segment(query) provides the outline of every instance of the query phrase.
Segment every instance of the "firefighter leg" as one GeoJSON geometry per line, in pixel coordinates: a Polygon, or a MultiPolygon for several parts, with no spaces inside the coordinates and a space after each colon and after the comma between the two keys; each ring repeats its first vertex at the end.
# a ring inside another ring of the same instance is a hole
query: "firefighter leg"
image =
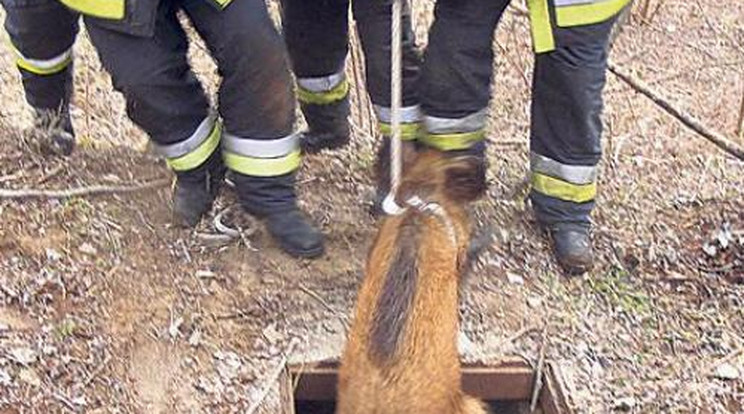
{"type": "Polygon", "coordinates": [[[533,86],[531,137],[531,162],[532,188],[530,196],[538,221],[552,233],[556,256],[560,264],[571,274],[582,273],[592,267],[593,258],[591,242],[589,235],[590,213],[595,205],[597,168],[601,154],[600,141],[602,129],[602,91],[605,83],[608,41],[614,18],[601,23],[567,28],[554,28],[555,50],[536,55],[533,86]]]}
{"type": "Polygon", "coordinates": [[[174,218],[178,224],[192,227],[211,206],[223,177],[224,170],[219,150],[221,129],[216,117],[210,114],[208,102],[200,84],[191,70],[187,60],[187,37],[178,20],[175,6],[162,4],[158,12],[153,37],[139,37],[108,29],[86,19],[88,31],[104,66],[112,76],[114,87],[123,94],[127,102],[127,113],[134,122],[148,133],[155,145],[155,150],[162,155],[177,177],[173,198],[174,218]]]}
{"type": "Polygon", "coordinates": [[[282,4],[284,37],[291,60],[293,70],[297,80],[298,97],[308,128],[300,137],[301,148],[307,153],[314,153],[324,149],[334,149],[342,147],[348,143],[350,134],[348,120],[349,110],[349,85],[345,75],[345,61],[348,50],[348,18],[349,0],[332,0],[320,2],[310,2],[303,0],[282,0],[282,4]]]}
{"type": "Polygon", "coordinates": [[[40,0],[33,2],[13,0],[1,0],[6,12],[5,27],[10,37],[11,43],[16,55],[16,63],[21,74],[27,102],[34,108],[37,129],[44,132],[45,137],[42,143],[44,148],[54,153],[69,155],[74,148],[74,135],[69,112],[69,107],[72,90],[72,49],[78,30],[78,16],[61,5],[55,0],[40,0]]]}
{"type": "MultiPolygon", "coordinates": [[[[392,0],[356,0],[351,3],[365,57],[366,77],[367,87],[377,118],[379,130],[384,139],[378,149],[375,171],[377,184],[375,198],[372,205],[372,214],[382,214],[381,203],[390,190],[390,174],[391,98],[391,36],[392,0]]],[[[402,46],[402,87],[401,130],[403,143],[404,165],[415,156],[415,142],[420,133],[421,117],[417,87],[421,63],[421,58],[417,49],[413,30],[410,10],[406,7],[403,12],[402,31],[403,35],[402,46]]]]}
{"type": "Polygon", "coordinates": [[[225,127],[222,143],[225,164],[232,172],[241,204],[249,212],[265,219],[269,232],[284,250],[293,255],[313,258],[323,253],[323,237],[298,208],[295,190],[295,173],[300,164],[300,151],[297,133],[293,132],[295,108],[291,76],[284,42],[270,20],[264,0],[247,0],[235,1],[222,11],[218,11],[202,0],[185,0],[184,7],[195,27],[216,59],[223,78],[219,93],[219,106],[225,127]]]}
{"type": "Polygon", "coordinates": [[[436,19],[430,31],[430,41],[426,52],[419,91],[424,119],[425,133],[420,140],[427,145],[455,156],[465,155],[478,157],[482,162],[473,172],[473,180],[480,182],[478,188],[485,188],[485,131],[490,95],[494,59],[492,44],[496,25],[508,4],[508,0],[477,0],[464,3],[456,0],[437,0],[435,12],[436,19]]]}

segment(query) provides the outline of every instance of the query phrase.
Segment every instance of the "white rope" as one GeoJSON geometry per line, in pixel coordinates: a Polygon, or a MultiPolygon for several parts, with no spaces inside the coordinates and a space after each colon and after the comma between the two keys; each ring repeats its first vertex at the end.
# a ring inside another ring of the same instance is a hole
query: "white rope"
{"type": "Polygon", "coordinates": [[[391,26],[391,125],[392,133],[390,151],[391,162],[390,163],[390,191],[383,203],[383,210],[388,214],[394,215],[399,214],[404,210],[396,204],[395,199],[401,180],[402,162],[401,158],[402,146],[401,140],[400,115],[402,103],[402,14],[403,0],[393,0],[391,26]]]}

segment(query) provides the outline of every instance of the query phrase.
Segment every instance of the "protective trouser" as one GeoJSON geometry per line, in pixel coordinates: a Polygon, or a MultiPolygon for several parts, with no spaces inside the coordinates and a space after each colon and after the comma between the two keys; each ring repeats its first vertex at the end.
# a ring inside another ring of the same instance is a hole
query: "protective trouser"
{"type": "MultiPolygon", "coordinates": [[[[348,26],[349,0],[326,0],[316,1],[294,0],[282,0],[284,34],[297,82],[298,96],[306,115],[321,112],[341,112],[345,107],[344,119],[348,113],[348,95],[349,87],[344,70],[344,66],[348,50],[348,26]]],[[[385,136],[390,136],[390,50],[391,0],[356,0],[352,2],[353,11],[365,56],[366,78],[367,87],[377,115],[380,130],[385,136]]],[[[415,139],[418,134],[420,118],[416,83],[419,75],[420,57],[416,49],[410,11],[406,9],[404,13],[403,28],[403,106],[401,121],[404,139],[415,139]]]]}
{"type": "Polygon", "coordinates": [[[221,149],[225,165],[235,173],[242,204],[254,214],[265,215],[295,208],[294,173],[300,163],[300,154],[297,138],[293,133],[295,107],[291,79],[283,42],[271,21],[264,0],[236,0],[222,10],[203,0],[160,0],[150,36],[133,35],[126,23],[120,28],[109,22],[86,18],[89,33],[104,66],[111,74],[115,88],[126,96],[128,116],[147,132],[170,167],[178,173],[195,169],[209,159],[214,152],[221,149]],[[224,127],[210,111],[209,102],[187,59],[188,40],[176,13],[181,10],[185,13],[217,62],[222,81],[219,91],[219,111],[224,127]]]}
{"type": "Polygon", "coordinates": [[[69,116],[69,107],[73,86],[73,46],[78,30],[78,15],[64,7],[56,0],[2,0],[2,4],[6,12],[5,27],[9,35],[11,44],[16,56],[16,64],[21,74],[27,102],[32,106],[39,116],[48,113],[59,113],[61,125],[54,125],[72,133],[72,127],[69,116]]]}
{"type": "MultiPolygon", "coordinates": [[[[614,18],[630,0],[529,0],[534,45],[536,51],[531,122],[531,149],[532,199],[538,219],[544,224],[569,223],[588,227],[596,193],[597,165],[600,158],[602,95],[607,57],[607,45],[614,18]]],[[[432,147],[446,151],[483,148],[492,77],[493,52],[491,47],[496,26],[509,0],[474,0],[466,2],[454,0],[438,0],[419,87],[425,132],[421,140],[432,147]]]]}

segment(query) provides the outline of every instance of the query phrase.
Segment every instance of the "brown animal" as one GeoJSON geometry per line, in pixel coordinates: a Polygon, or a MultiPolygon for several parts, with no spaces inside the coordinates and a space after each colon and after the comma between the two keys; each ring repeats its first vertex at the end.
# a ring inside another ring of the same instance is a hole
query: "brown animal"
{"type": "Polygon", "coordinates": [[[482,403],[461,391],[461,373],[457,344],[458,322],[458,286],[461,273],[465,265],[470,235],[469,221],[464,204],[480,196],[486,185],[477,179],[477,169],[485,167],[472,157],[446,158],[434,151],[421,153],[407,171],[399,192],[399,205],[408,207],[405,213],[385,219],[369,255],[364,280],[358,295],[353,324],[343,357],[339,375],[337,414],[479,414],[488,412],[482,403]]]}

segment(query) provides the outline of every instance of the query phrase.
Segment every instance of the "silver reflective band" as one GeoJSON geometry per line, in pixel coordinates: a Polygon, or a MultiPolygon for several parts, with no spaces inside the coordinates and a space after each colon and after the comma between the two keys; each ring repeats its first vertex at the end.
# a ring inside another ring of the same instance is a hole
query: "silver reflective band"
{"type": "Polygon", "coordinates": [[[554,3],[556,7],[568,6],[584,4],[589,4],[600,3],[608,0],[554,0],[554,3]]]}
{"type": "Polygon", "coordinates": [[[14,48],[16,53],[17,57],[25,62],[29,65],[37,69],[42,70],[50,70],[55,68],[63,64],[71,59],[73,51],[71,47],[61,54],[52,58],[48,59],[33,59],[26,57],[16,48],[14,48]]]}
{"type": "Polygon", "coordinates": [[[339,72],[325,77],[305,78],[298,78],[297,81],[298,85],[303,89],[312,92],[326,92],[331,90],[345,80],[345,73],[343,67],[339,72]]]}
{"type": "MultiPolygon", "coordinates": [[[[422,117],[419,105],[414,105],[412,106],[402,107],[400,111],[400,121],[403,123],[415,123],[420,121],[422,117]]],[[[390,124],[392,121],[391,108],[377,105],[373,106],[379,122],[390,124]]]]}
{"type": "Polygon", "coordinates": [[[589,166],[567,165],[531,151],[530,158],[531,168],[532,172],[544,174],[556,178],[575,184],[580,185],[591,184],[595,182],[597,177],[597,166],[589,166]]]}
{"type": "Polygon", "coordinates": [[[462,118],[443,118],[428,116],[424,116],[424,123],[427,133],[432,134],[441,134],[462,133],[478,131],[484,128],[487,120],[487,107],[479,111],[462,118]]]}
{"type": "Polygon", "coordinates": [[[248,139],[225,133],[222,141],[223,149],[234,154],[255,158],[275,158],[285,156],[291,153],[299,148],[299,138],[297,134],[293,134],[279,139],[264,140],[248,139]]]}
{"type": "Polygon", "coordinates": [[[216,123],[217,116],[214,113],[203,120],[192,135],[185,140],[180,142],[168,145],[154,145],[154,151],[161,156],[172,159],[180,157],[190,153],[200,146],[210,135],[216,123]]]}

